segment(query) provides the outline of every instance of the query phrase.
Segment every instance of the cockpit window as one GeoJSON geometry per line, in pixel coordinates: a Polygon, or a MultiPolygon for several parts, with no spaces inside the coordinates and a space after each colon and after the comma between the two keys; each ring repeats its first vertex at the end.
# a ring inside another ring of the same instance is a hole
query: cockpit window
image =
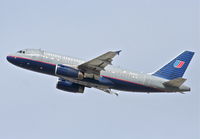
{"type": "Polygon", "coordinates": [[[25,54],[25,51],[20,50],[20,51],[17,52],[19,53],[21,53],[25,54]]]}

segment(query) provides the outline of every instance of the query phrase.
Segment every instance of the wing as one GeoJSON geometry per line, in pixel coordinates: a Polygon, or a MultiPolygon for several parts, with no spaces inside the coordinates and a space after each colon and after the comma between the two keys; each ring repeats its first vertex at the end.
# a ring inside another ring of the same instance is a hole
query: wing
{"type": "Polygon", "coordinates": [[[106,53],[98,57],[93,59],[78,66],[79,69],[84,72],[88,74],[91,74],[100,75],[100,72],[105,69],[105,68],[107,65],[111,65],[114,57],[117,55],[120,55],[118,54],[122,51],[121,50],[119,51],[113,51],[115,52],[111,51],[106,53]]]}

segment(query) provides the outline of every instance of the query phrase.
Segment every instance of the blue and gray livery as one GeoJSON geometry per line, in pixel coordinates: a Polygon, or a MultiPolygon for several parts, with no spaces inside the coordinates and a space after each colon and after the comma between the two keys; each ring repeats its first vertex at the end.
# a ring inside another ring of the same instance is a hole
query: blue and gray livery
{"type": "Polygon", "coordinates": [[[190,91],[190,88],[183,83],[187,80],[183,76],[195,52],[185,51],[178,56],[156,72],[152,74],[146,74],[133,72],[117,68],[111,65],[113,58],[122,51],[111,51],[104,54],[91,60],[87,61],[75,58],[57,54],[38,49],[25,49],[19,51],[16,53],[7,56],[7,60],[11,63],[22,68],[58,77],[58,81],[56,87],[61,90],[76,93],[83,93],[85,88],[85,87],[98,89],[110,94],[114,94],[118,95],[117,93],[112,91],[112,89],[122,91],[136,92],[157,93],[163,92],[167,93],[174,92],[183,92],[190,91]]]}

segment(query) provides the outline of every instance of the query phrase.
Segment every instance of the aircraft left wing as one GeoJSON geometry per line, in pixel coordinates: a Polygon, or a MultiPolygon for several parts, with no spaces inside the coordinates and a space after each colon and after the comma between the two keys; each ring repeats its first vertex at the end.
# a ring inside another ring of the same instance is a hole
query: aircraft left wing
{"type": "Polygon", "coordinates": [[[111,63],[113,60],[113,58],[121,52],[121,50],[119,51],[110,51],[98,57],[93,59],[78,66],[78,70],[79,69],[84,72],[88,74],[93,74],[99,76],[101,71],[104,70],[106,69],[104,68],[108,65],[109,65],[113,64],[111,63]]]}

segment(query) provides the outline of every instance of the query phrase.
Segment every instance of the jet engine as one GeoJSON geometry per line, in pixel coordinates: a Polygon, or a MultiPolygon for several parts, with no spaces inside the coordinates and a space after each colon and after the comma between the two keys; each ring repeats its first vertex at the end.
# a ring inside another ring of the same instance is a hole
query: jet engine
{"type": "Polygon", "coordinates": [[[77,69],[67,66],[59,64],[59,66],[58,64],[55,72],[57,76],[58,74],[60,76],[73,78],[80,79],[80,80],[84,78],[84,76],[82,72],[81,72],[77,69]]]}
{"type": "Polygon", "coordinates": [[[85,87],[81,85],[74,83],[73,83],[69,81],[63,80],[59,80],[56,86],[56,88],[61,90],[70,92],[75,93],[83,93],[84,91],[84,89],[85,87]]]}

